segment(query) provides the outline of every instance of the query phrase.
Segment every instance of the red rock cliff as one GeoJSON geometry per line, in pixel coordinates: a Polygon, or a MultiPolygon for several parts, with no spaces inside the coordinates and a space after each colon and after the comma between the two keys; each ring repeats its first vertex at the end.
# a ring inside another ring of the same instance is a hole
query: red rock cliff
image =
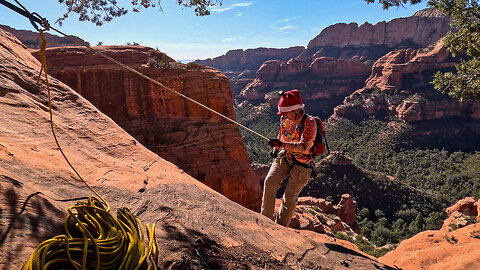
{"type": "MultiPolygon", "coordinates": [[[[364,254],[351,243],[308,231],[297,231],[278,225],[266,217],[240,206],[181,171],[178,167],[160,157],[147,149],[84,98],[60,81],[50,76],[49,80],[52,89],[54,126],[63,149],[83,176],[110,204],[112,216],[121,207],[129,208],[144,225],[156,223],[155,237],[160,248],[158,262],[159,269],[297,269],[300,264],[315,269],[343,267],[347,255],[350,267],[354,269],[394,269],[364,254]]],[[[43,78],[40,84],[35,83],[40,69],[40,64],[18,40],[0,29],[0,131],[0,269],[21,269],[37,245],[46,240],[63,233],[63,221],[67,213],[67,208],[75,204],[79,197],[94,195],[73,174],[55,145],[50,129],[47,95],[43,78]]],[[[70,268],[74,267],[53,265],[50,269],[70,268]]]]}
{"type": "Polygon", "coordinates": [[[224,71],[228,71],[226,70],[241,72],[245,70],[251,70],[256,71],[265,61],[272,60],[286,61],[289,59],[297,56],[304,51],[305,47],[300,46],[280,49],[270,48],[261,48],[242,50],[241,49],[228,51],[226,54],[212,59],[200,60],[195,60],[196,63],[213,67],[224,71]]]}
{"type": "Polygon", "coordinates": [[[463,103],[453,99],[448,99],[433,88],[429,83],[435,71],[452,69],[457,62],[446,49],[440,41],[431,51],[405,49],[393,51],[380,58],[373,66],[371,75],[366,81],[366,86],[346,98],[343,105],[337,106],[334,111],[336,116],[359,115],[366,115],[386,112],[408,122],[417,122],[427,120],[433,120],[451,116],[468,118],[474,120],[480,120],[479,115],[480,104],[467,102],[463,103]],[[405,99],[400,99],[391,95],[394,91],[407,92],[413,95],[405,99]],[[387,94],[382,96],[380,92],[387,94]]]}
{"type": "Polygon", "coordinates": [[[316,114],[320,110],[325,110],[326,105],[319,106],[323,101],[331,99],[342,99],[363,85],[365,80],[370,73],[370,69],[364,64],[356,60],[349,60],[337,59],[329,57],[318,57],[309,65],[306,60],[296,59],[291,59],[286,62],[272,60],[264,63],[257,72],[257,77],[240,92],[239,98],[252,101],[263,102],[266,94],[272,91],[296,89],[300,90],[302,94],[302,99],[308,106],[309,112],[316,114]]]}
{"type": "MultiPolygon", "coordinates": [[[[149,149],[178,166],[194,177],[233,200],[251,209],[258,209],[262,192],[250,165],[243,141],[237,126],[219,117],[195,104],[167,91],[108,61],[102,57],[88,52],[84,48],[70,47],[68,48],[55,48],[47,50],[48,73],[61,80],[81,94],[149,149]]],[[[186,65],[177,63],[162,53],[146,47],[132,46],[96,47],[100,51],[130,66],[172,88],[231,118],[235,118],[233,107],[233,101],[228,79],[219,71],[195,64],[186,65]]]]}
{"type": "Polygon", "coordinates": [[[345,46],[358,46],[385,45],[389,48],[394,48],[400,46],[407,41],[418,47],[425,47],[435,42],[445,35],[450,29],[449,25],[450,19],[444,16],[439,16],[434,12],[419,12],[413,16],[404,18],[398,18],[388,22],[383,21],[373,25],[369,23],[365,23],[359,26],[355,23],[340,23],[327,27],[317,36],[309,42],[307,49],[319,47],[330,46],[344,47],[345,46]]]}
{"type": "MultiPolygon", "coordinates": [[[[41,40],[38,33],[28,30],[20,30],[12,28],[6,25],[0,25],[0,29],[2,29],[12,34],[22,42],[26,47],[33,49],[40,49],[41,40]]],[[[47,47],[73,46],[78,46],[77,44],[68,38],[50,34],[48,33],[44,33],[44,37],[47,41],[47,47]]],[[[87,44],[89,44],[88,42],[84,41],[78,37],[74,36],[76,38],[82,41],[87,44]]]]}

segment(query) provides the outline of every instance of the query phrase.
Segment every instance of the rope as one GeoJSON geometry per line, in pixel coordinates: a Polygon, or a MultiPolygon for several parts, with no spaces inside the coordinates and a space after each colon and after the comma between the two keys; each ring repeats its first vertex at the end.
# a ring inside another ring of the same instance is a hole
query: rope
{"type": "Polygon", "coordinates": [[[137,270],[141,267],[145,267],[147,258],[151,261],[148,270],[156,270],[158,258],[158,243],[155,236],[155,222],[151,227],[147,223],[147,235],[149,242],[146,248],[144,239],[143,228],[140,220],[126,208],[117,209],[117,219],[111,215],[109,205],[81,176],[68,159],[60,146],[54,129],[50,87],[45,56],[46,42],[41,29],[39,33],[42,41],[40,50],[41,62],[41,67],[37,81],[39,83],[43,70],[45,75],[45,82],[47,90],[51,131],[60,152],[71,168],[82,181],[102,202],[94,197],[89,197],[87,202],[80,201],[67,209],[68,214],[64,222],[65,235],[59,235],[43,242],[35,249],[21,270],[63,269],[72,267],[77,270],[92,269],[132,269],[137,270]],[[71,219],[75,224],[74,231],[70,233],[69,224],[71,219]]]}
{"type": "Polygon", "coordinates": [[[50,26],[47,20],[41,17],[35,13],[31,13],[25,8],[16,0],[14,1],[21,6],[24,10],[18,8],[4,0],[0,0],[0,3],[22,15],[28,18],[34,27],[39,31],[40,31],[38,27],[35,22],[39,23],[46,30],[53,30],[58,33],[78,44],[82,46],[86,47],[95,53],[124,68],[136,74],[169,91],[196,104],[225,119],[235,124],[260,137],[266,140],[270,140],[269,138],[253,130],[230,118],[216,111],[193,99],[165,85],[122,63],[98,51],[93,48],[88,44],[70,36],[55,28],[50,26]],[[34,15],[38,17],[32,16],[34,15]]]}
{"type": "Polygon", "coordinates": [[[46,45],[46,41],[44,38],[43,31],[40,30],[39,33],[42,41],[40,51],[41,63],[41,67],[37,81],[37,84],[39,84],[42,73],[44,70],[45,78],[45,84],[47,89],[49,110],[50,124],[51,131],[53,135],[56,144],[60,152],[70,167],[81,181],[98,197],[101,199],[106,206],[109,212],[110,208],[109,204],[103,199],[101,195],[96,192],[83,178],[71,163],[65,154],[63,150],[58,141],[54,127],[53,120],[53,116],[51,100],[51,95],[50,86],[48,78],[46,60],[45,53],[46,45]]]}
{"type": "Polygon", "coordinates": [[[145,267],[147,258],[150,262],[147,270],[156,270],[158,259],[158,243],[155,236],[155,222],[151,227],[147,223],[147,235],[149,242],[147,248],[145,244],[142,223],[126,208],[117,209],[117,219],[110,214],[110,207],[106,200],[91,187],[83,178],[68,159],[58,141],[54,128],[50,86],[48,76],[45,53],[46,47],[43,31],[51,29],[70,39],[76,43],[86,47],[95,53],[171,92],[176,94],[249,131],[267,140],[268,138],[252,130],[232,119],[169,87],[137,71],[94,49],[89,45],[74,38],[50,26],[47,20],[35,13],[31,13],[16,0],[15,1],[23,10],[11,4],[4,0],[0,0],[0,3],[28,18],[34,27],[38,30],[42,41],[40,50],[41,66],[37,83],[38,85],[43,71],[44,72],[48,98],[50,126],[55,142],[64,159],[79,178],[100,200],[94,197],[89,197],[87,202],[79,201],[73,206],[68,208],[68,214],[64,222],[65,235],[59,235],[43,242],[35,249],[21,270],[62,269],[72,267],[77,270],[94,269],[132,269],[137,270],[145,267]],[[69,226],[70,219],[75,223],[74,231],[70,233],[69,226]],[[39,29],[36,23],[40,24],[45,29],[39,29]]]}
{"type": "Polygon", "coordinates": [[[150,243],[145,245],[142,223],[126,208],[117,209],[117,218],[113,217],[100,201],[94,197],[89,197],[87,201],[80,201],[68,208],[68,214],[63,224],[66,235],[59,235],[40,244],[34,251],[22,269],[23,270],[66,269],[102,269],[145,269],[147,257],[151,263],[147,269],[152,270],[157,270],[158,246],[154,233],[155,223],[150,227],[147,223],[147,237],[150,243]],[[70,219],[75,222],[75,227],[69,226],[70,219]],[[94,256],[87,257],[87,253],[94,256]]]}
{"type": "Polygon", "coordinates": [[[89,49],[93,52],[120,66],[134,73],[143,78],[148,80],[157,85],[181,97],[190,101],[231,122],[262,138],[269,141],[269,138],[253,130],[230,118],[218,112],[195,100],[169,87],[154,79],[153,79],[146,75],[118,61],[93,48],[88,44],[70,36],[53,27],[49,28],[60,34],[76,43],[89,49]]]}

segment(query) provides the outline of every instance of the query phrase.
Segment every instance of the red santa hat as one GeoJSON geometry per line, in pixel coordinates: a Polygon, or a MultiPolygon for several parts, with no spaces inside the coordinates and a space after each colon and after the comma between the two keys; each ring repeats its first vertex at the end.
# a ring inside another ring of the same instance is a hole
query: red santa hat
{"type": "Polygon", "coordinates": [[[294,89],[281,94],[281,97],[278,104],[278,113],[276,114],[282,115],[288,112],[298,109],[304,108],[305,106],[302,102],[300,94],[298,90],[294,89]]]}

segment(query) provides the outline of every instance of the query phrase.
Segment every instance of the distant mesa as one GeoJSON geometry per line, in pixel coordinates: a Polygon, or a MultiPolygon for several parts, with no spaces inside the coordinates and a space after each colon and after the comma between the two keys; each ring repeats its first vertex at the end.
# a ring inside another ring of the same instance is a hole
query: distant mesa
{"type": "MultiPolygon", "coordinates": [[[[41,40],[38,33],[33,31],[27,30],[18,30],[13,28],[6,25],[0,25],[0,29],[2,29],[12,34],[20,40],[27,48],[34,49],[39,49],[41,44],[41,40]]],[[[54,35],[48,33],[44,33],[44,37],[47,42],[47,47],[52,47],[75,46],[80,46],[70,39],[66,37],[62,37],[54,35]]],[[[76,36],[71,36],[84,43],[89,44],[89,43],[76,36]]]]}

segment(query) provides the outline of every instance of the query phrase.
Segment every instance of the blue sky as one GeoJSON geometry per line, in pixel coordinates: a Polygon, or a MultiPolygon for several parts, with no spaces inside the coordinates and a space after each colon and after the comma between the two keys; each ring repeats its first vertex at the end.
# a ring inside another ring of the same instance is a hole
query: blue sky
{"type": "MultiPolygon", "coordinates": [[[[243,1],[223,0],[223,6],[212,8],[211,15],[203,17],[195,16],[193,9],[178,6],[175,0],[161,0],[163,12],[156,8],[143,9],[140,13],[130,13],[100,27],[88,22],[81,22],[73,15],[67,19],[62,27],[53,25],[65,33],[78,36],[94,45],[101,41],[105,45],[123,45],[129,42],[133,42],[159,49],[175,59],[200,59],[211,58],[225,54],[228,50],[264,47],[273,48],[284,48],[294,46],[305,46],[326,27],[333,24],[354,22],[361,24],[368,22],[374,24],[381,21],[387,21],[399,17],[407,17],[426,7],[426,1],[420,4],[383,10],[380,4],[367,4],[362,0],[261,0],[243,1]]],[[[54,0],[19,0],[31,12],[37,12],[49,20],[52,25],[66,8],[54,0]]],[[[8,25],[15,28],[33,30],[28,20],[0,5],[0,24],[8,25]]],[[[120,0],[119,2],[128,4],[129,0],[120,0]]]]}

